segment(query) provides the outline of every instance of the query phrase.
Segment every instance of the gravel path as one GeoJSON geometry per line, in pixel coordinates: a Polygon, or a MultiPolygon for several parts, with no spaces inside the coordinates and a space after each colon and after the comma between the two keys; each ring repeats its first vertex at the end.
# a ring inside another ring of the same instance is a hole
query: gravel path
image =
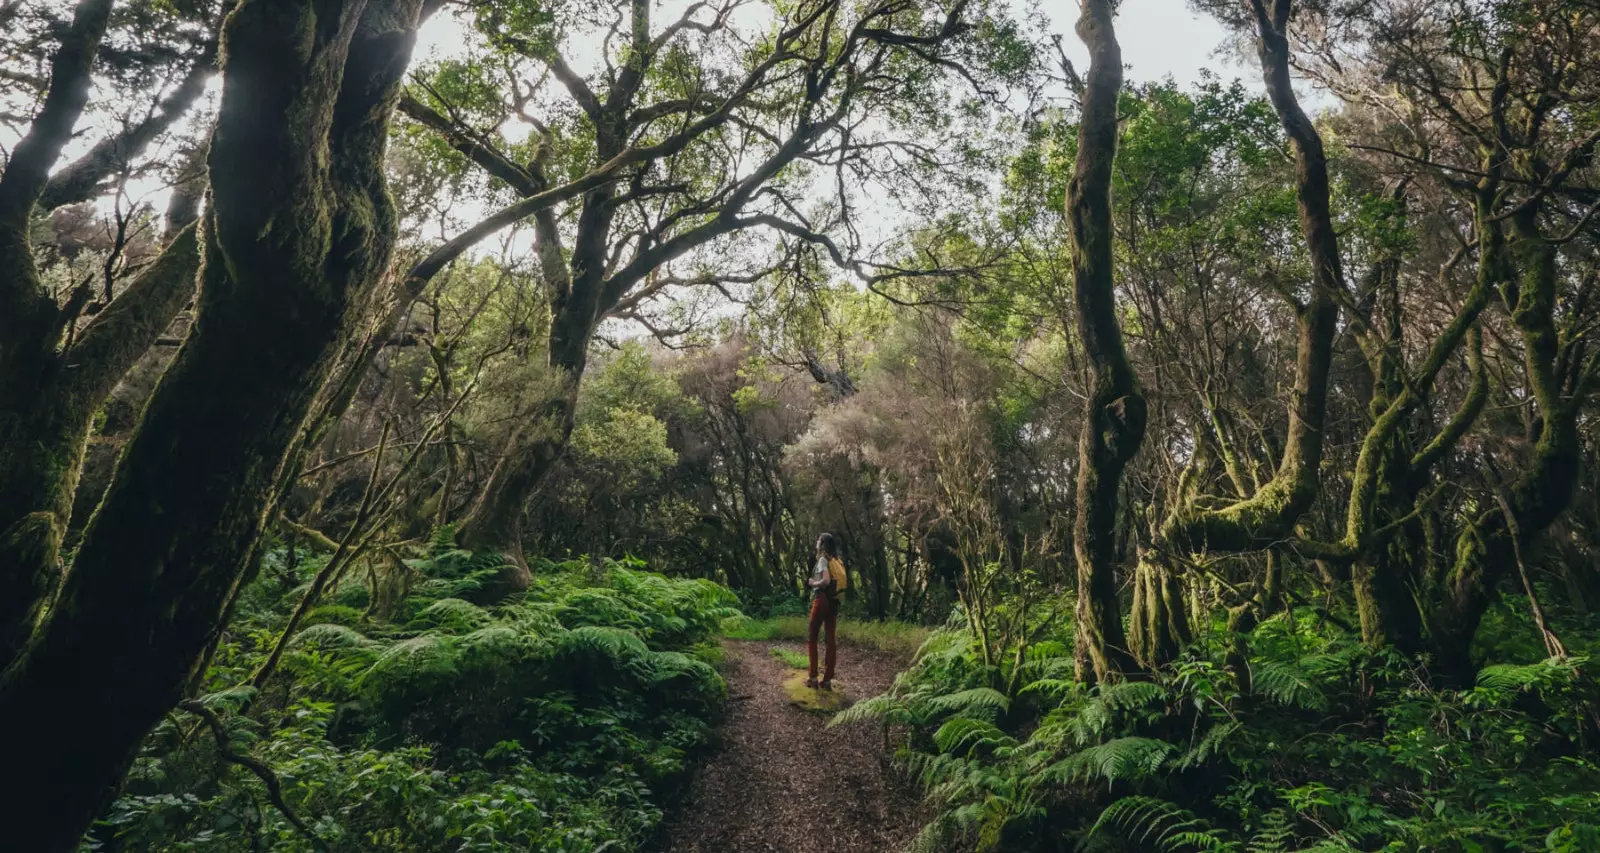
{"type": "MultiPolygon", "coordinates": [[[[731,703],[719,731],[721,744],[694,778],[676,817],[669,821],[664,849],[670,853],[893,853],[913,838],[920,827],[915,794],[887,777],[880,732],[870,725],[823,729],[827,718],[792,706],[781,685],[793,671],[770,654],[774,646],[805,653],[802,643],[727,641],[725,671],[731,703]]],[[[854,701],[887,690],[902,663],[873,649],[842,644],[835,683],[854,701]]]]}

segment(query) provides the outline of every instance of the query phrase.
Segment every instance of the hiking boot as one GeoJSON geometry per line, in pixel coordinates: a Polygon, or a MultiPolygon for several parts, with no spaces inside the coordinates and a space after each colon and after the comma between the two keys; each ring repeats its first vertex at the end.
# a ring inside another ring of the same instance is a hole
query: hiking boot
{"type": "Polygon", "coordinates": [[[825,680],[820,683],[820,689],[824,691],[832,691],[831,680],[825,680]]]}
{"type": "Polygon", "coordinates": [[[806,683],[806,687],[810,689],[818,689],[818,683],[817,678],[813,677],[808,679],[806,683]]]}

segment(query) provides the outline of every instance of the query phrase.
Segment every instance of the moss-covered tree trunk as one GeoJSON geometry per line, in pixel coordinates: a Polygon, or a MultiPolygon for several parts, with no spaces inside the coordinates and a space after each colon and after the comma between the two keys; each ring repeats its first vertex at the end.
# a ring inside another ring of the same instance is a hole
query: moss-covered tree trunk
{"type": "Polygon", "coordinates": [[[357,325],[356,310],[388,261],[396,223],[381,171],[389,120],[414,38],[420,0],[245,0],[224,25],[224,91],[208,160],[214,199],[206,217],[201,289],[195,326],[165,374],[124,452],[54,606],[21,657],[0,678],[0,764],[27,769],[27,781],[0,801],[8,846],[43,853],[67,852],[112,797],[147,731],[172,708],[223,625],[224,613],[254,548],[280,467],[340,342],[357,325]]]}
{"type": "Polygon", "coordinates": [[[1258,35],[1258,52],[1268,95],[1286,133],[1294,155],[1299,220],[1313,271],[1306,301],[1295,304],[1297,332],[1295,379],[1285,445],[1273,479],[1246,499],[1216,510],[1189,506],[1169,516],[1162,528],[1158,546],[1180,552],[1235,552],[1268,548],[1292,535],[1295,524],[1311,506],[1319,492],[1329,380],[1338,315],[1337,295],[1346,287],[1332,214],[1327,160],[1320,135],[1299,104],[1293,89],[1287,29],[1292,10],[1291,0],[1249,0],[1258,35]]]}
{"type": "Polygon", "coordinates": [[[1113,24],[1114,5],[1108,0],[1084,0],[1076,31],[1089,50],[1091,60],[1082,97],[1078,150],[1066,203],[1073,251],[1075,303],[1078,329],[1089,368],[1091,387],[1079,440],[1074,545],[1077,567],[1077,656],[1081,667],[1086,660],[1093,672],[1078,672],[1080,679],[1105,679],[1137,668],[1124,636],[1115,578],[1117,509],[1123,471],[1143,442],[1147,406],[1125,348],[1116,311],[1112,247],[1111,180],[1118,135],[1117,109],[1122,85],[1121,55],[1113,24]]]}
{"type": "Polygon", "coordinates": [[[27,234],[49,184],[47,176],[87,102],[90,69],[108,21],[111,2],[81,2],[53,60],[49,88],[39,115],[13,153],[0,180],[0,672],[5,669],[27,638],[59,573],[59,549],[67,528],[92,417],[116,383],[164,329],[191,293],[198,255],[193,228],[176,219],[166,251],[121,294],[80,329],[78,315],[89,292],[82,287],[60,306],[40,282],[27,234]]]}
{"type": "Polygon", "coordinates": [[[1481,264],[1495,264],[1494,253],[1504,250],[1507,267],[1497,278],[1523,346],[1523,360],[1531,395],[1538,409],[1540,427],[1532,457],[1505,490],[1505,506],[1494,505],[1478,514],[1458,535],[1443,602],[1430,619],[1436,670],[1447,679],[1465,683],[1473,675],[1472,642],[1502,579],[1517,565],[1517,549],[1526,547],[1568,509],[1581,469],[1581,444],[1578,419],[1594,376],[1590,373],[1570,379],[1561,375],[1560,354],[1563,344],[1555,319],[1558,288],[1557,245],[1542,233],[1540,203],[1519,204],[1510,218],[1512,239],[1502,248],[1496,236],[1499,225],[1486,197],[1481,197],[1479,219],[1481,264]]]}
{"type": "Polygon", "coordinates": [[[11,393],[11,388],[26,385],[28,379],[0,366],[0,424],[0,534],[0,672],[25,642],[58,575],[59,551],[69,520],[94,415],[120,379],[166,327],[192,294],[199,253],[193,224],[179,231],[159,258],[126,290],[77,335],[71,348],[37,364],[42,369],[26,392],[11,393]]]}
{"type": "MultiPolygon", "coordinates": [[[[484,488],[463,521],[457,539],[466,549],[507,551],[516,560],[508,562],[508,583],[526,587],[526,570],[517,565],[521,560],[521,523],[529,500],[565,452],[574,424],[578,393],[587,362],[589,345],[606,308],[603,289],[607,250],[614,211],[611,187],[602,187],[585,194],[568,267],[546,262],[544,274],[553,291],[546,363],[560,383],[556,392],[540,406],[513,435],[484,488]]],[[[602,132],[603,155],[621,144],[602,132]]]]}
{"type": "Polygon", "coordinates": [[[1179,574],[1146,554],[1138,561],[1133,578],[1133,601],[1129,632],[1130,651],[1142,665],[1153,668],[1173,659],[1192,638],[1188,604],[1179,574]]]}

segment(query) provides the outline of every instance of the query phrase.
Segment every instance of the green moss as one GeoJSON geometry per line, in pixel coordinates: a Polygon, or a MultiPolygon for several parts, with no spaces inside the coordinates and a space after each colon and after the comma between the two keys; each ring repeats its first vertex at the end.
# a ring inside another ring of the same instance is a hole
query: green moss
{"type": "Polygon", "coordinates": [[[844,689],[836,680],[832,685],[832,690],[825,691],[806,686],[807,673],[803,671],[793,673],[783,684],[783,688],[791,703],[805,711],[830,714],[838,712],[850,703],[844,689]]]}

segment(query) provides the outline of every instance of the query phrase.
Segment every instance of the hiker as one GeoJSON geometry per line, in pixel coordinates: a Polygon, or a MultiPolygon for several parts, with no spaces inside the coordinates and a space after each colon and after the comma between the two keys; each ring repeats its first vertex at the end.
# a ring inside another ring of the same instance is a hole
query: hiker
{"type": "Polygon", "coordinates": [[[837,619],[840,596],[848,585],[847,571],[840,558],[837,540],[831,533],[820,533],[816,545],[814,570],[808,582],[813,597],[810,613],[808,643],[810,666],[807,688],[818,688],[818,654],[817,644],[819,631],[825,624],[827,633],[825,663],[820,688],[829,691],[835,667],[837,648],[837,619]]]}

